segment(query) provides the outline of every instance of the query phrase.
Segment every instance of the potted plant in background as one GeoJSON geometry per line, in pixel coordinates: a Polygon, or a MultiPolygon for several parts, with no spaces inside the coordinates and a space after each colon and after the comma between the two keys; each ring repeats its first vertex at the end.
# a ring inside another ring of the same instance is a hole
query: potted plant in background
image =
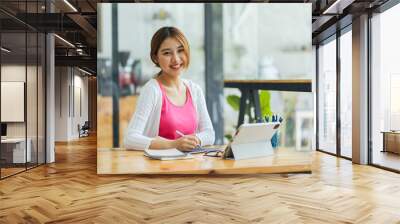
{"type": "MultiPolygon", "coordinates": [[[[270,103],[271,99],[271,95],[269,91],[265,90],[260,90],[259,93],[260,103],[261,115],[263,118],[267,117],[271,117],[274,113],[272,112],[270,103]]],[[[228,95],[226,98],[228,103],[234,111],[239,111],[240,103],[240,97],[237,95],[228,95]]],[[[246,105],[245,112],[245,116],[247,116],[249,120],[249,123],[259,122],[260,121],[257,121],[254,115],[252,117],[252,112],[249,105],[246,105]]],[[[271,139],[271,144],[275,149],[278,145],[279,135],[277,131],[271,139]]],[[[225,136],[230,142],[232,139],[232,135],[230,134],[226,134],[225,136]]],[[[265,120],[261,121],[261,122],[265,122],[265,120]]]]}

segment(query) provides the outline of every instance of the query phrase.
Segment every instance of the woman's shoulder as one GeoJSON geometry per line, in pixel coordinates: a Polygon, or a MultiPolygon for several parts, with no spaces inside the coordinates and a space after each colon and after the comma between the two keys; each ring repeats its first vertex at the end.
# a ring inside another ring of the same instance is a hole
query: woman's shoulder
{"type": "Polygon", "coordinates": [[[146,82],[141,89],[141,94],[145,94],[147,96],[148,94],[152,94],[152,93],[156,94],[159,93],[159,89],[157,85],[158,85],[157,80],[156,80],[153,78],[152,78],[146,82]]]}
{"type": "Polygon", "coordinates": [[[156,79],[152,78],[146,82],[143,86],[142,89],[146,89],[147,90],[151,89],[152,90],[156,90],[157,88],[157,84],[158,84],[156,79]]]}
{"type": "Polygon", "coordinates": [[[191,80],[187,79],[182,79],[185,84],[193,91],[202,91],[201,87],[199,87],[201,86],[191,80]]]}

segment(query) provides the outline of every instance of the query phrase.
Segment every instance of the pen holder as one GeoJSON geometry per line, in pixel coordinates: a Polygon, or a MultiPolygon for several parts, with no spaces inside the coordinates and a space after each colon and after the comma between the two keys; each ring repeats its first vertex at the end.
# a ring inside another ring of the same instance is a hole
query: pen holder
{"type": "Polygon", "coordinates": [[[279,139],[278,134],[278,130],[273,136],[271,139],[271,144],[274,149],[275,149],[277,148],[279,143],[278,140],[279,139]]]}
{"type": "MultiPolygon", "coordinates": [[[[273,122],[277,122],[282,123],[283,119],[283,118],[278,115],[274,115],[270,116],[265,116],[264,119],[261,119],[257,121],[260,122],[267,122],[265,123],[273,122]]],[[[274,149],[276,149],[278,147],[279,143],[279,131],[276,131],[274,135],[272,136],[271,140],[271,144],[274,149]]]]}

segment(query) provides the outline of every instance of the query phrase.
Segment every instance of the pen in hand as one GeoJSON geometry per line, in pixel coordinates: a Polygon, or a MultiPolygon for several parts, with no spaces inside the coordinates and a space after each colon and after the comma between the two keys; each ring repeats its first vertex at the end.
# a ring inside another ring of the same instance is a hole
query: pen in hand
{"type": "MultiPolygon", "coordinates": [[[[181,138],[182,136],[183,138],[184,134],[178,130],[176,130],[176,132],[181,138]]],[[[195,148],[199,148],[200,146],[198,143],[195,148]]]]}
{"type": "Polygon", "coordinates": [[[181,137],[185,136],[184,135],[183,133],[177,130],[176,129],[176,133],[181,137]]]}

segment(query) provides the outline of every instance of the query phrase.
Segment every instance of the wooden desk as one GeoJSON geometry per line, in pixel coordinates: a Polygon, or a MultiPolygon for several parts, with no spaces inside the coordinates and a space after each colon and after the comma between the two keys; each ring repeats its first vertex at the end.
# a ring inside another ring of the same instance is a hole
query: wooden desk
{"type": "Polygon", "coordinates": [[[203,156],[202,154],[197,154],[194,159],[182,160],[177,160],[163,161],[150,159],[144,156],[142,151],[132,151],[123,149],[101,148],[97,148],[97,174],[187,174],[244,174],[267,173],[311,173],[312,152],[302,152],[284,149],[278,149],[274,155],[257,159],[237,160],[224,160],[219,158],[203,156]]]}
{"type": "Polygon", "coordinates": [[[250,89],[255,90],[253,89],[264,90],[284,91],[305,92],[312,92],[312,81],[309,79],[296,79],[294,80],[224,80],[224,87],[229,88],[250,89]]]}
{"type": "Polygon", "coordinates": [[[398,154],[400,154],[400,132],[398,131],[384,131],[380,133],[383,133],[383,152],[390,152],[398,154]]]}
{"type": "Polygon", "coordinates": [[[25,138],[8,138],[4,139],[1,139],[2,150],[2,154],[0,159],[2,159],[6,161],[6,163],[20,163],[31,162],[31,152],[32,142],[31,138],[27,138],[25,141],[25,138]],[[27,143],[27,147],[25,147],[26,142],[27,143]]]}
{"type": "Polygon", "coordinates": [[[312,80],[224,80],[224,87],[229,88],[238,88],[241,92],[240,107],[238,123],[237,128],[244,122],[244,118],[245,112],[247,107],[253,105],[255,109],[255,116],[254,120],[257,120],[261,118],[261,112],[259,95],[258,90],[288,91],[301,92],[312,92],[312,80]],[[248,99],[249,105],[247,102],[248,99]]]}

